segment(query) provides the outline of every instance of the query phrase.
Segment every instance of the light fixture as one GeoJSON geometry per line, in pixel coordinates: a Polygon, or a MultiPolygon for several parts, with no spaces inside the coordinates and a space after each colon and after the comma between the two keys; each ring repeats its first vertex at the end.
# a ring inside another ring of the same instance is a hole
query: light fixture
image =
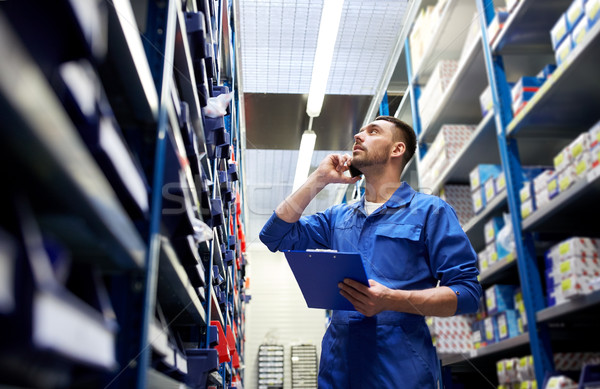
{"type": "MultiPolygon", "coordinates": [[[[309,129],[303,133],[299,150],[298,157],[292,192],[293,193],[306,181],[309,171],[316,140],[316,133],[311,130],[309,125],[309,129]]],[[[312,123],[312,118],[310,120],[312,123]]]]}
{"type": "Polygon", "coordinates": [[[326,89],[336,41],[343,7],[344,0],[325,0],[322,12],[320,23],[319,32],[313,67],[306,112],[311,117],[316,117],[320,115],[326,89]]]}

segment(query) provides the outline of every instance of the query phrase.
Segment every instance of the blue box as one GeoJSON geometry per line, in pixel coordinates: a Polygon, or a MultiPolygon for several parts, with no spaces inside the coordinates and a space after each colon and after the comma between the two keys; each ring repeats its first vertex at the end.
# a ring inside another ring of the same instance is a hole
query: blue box
{"type": "Polygon", "coordinates": [[[547,188],[548,186],[548,198],[551,199],[555,197],[559,194],[560,190],[558,183],[558,174],[554,172],[553,176],[548,180],[547,188]]]}
{"type": "Polygon", "coordinates": [[[541,78],[529,76],[523,76],[519,80],[511,90],[511,95],[513,103],[520,101],[528,101],[543,84],[545,82],[545,78],[541,78]]]}
{"type": "Polygon", "coordinates": [[[483,210],[486,206],[485,191],[483,185],[472,192],[472,200],[474,213],[476,214],[483,210]]]}
{"type": "Polygon", "coordinates": [[[556,65],[554,64],[547,64],[540,72],[537,76],[539,78],[548,79],[553,73],[556,69],[556,65]]]}
{"type": "Polygon", "coordinates": [[[499,341],[518,336],[519,334],[519,324],[518,326],[519,312],[513,309],[512,310],[508,310],[501,313],[497,316],[498,338],[499,341]]]}
{"type": "Polygon", "coordinates": [[[486,303],[487,311],[489,315],[494,315],[498,313],[503,312],[510,309],[514,309],[514,295],[516,287],[513,285],[507,285],[497,284],[492,286],[485,291],[486,299],[486,303]]]}

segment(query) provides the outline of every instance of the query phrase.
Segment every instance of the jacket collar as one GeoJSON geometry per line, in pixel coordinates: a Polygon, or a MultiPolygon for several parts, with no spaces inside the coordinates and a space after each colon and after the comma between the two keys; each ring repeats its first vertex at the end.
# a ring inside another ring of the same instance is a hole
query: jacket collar
{"type": "MultiPolygon", "coordinates": [[[[391,208],[398,208],[407,205],[412,199],[416,193],[412,187],[405,182],[402,182],[400,186],[389,199],[385,202],[384,207],[391,208]]],[[[365,195],[363,195],[360,200],[348,206],[353,209],[359,209],[364,212],[365,195]]]]}

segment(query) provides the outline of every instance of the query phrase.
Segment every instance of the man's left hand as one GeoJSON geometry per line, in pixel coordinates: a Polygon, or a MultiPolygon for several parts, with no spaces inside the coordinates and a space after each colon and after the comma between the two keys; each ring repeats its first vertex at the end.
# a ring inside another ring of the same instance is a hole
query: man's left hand
{"type": "Polygon", "coordinates": [[[389,304],[391,297],[391,290],[383,285],[373,280],[369,280],[369,287],[351,279],[344,279],[344,282],[338,284],[340,290],[340,294],[350,301],[357,311],[368,317],[373,316],[381,312],[389,309],[389,304]]]}

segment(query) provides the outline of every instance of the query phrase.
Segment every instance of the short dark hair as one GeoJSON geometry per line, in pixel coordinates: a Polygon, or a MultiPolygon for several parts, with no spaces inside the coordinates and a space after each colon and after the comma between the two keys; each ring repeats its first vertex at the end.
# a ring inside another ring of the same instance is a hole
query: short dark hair
{"type": "Polygon", "coordinates": [[[416,135],[412,127],[403,121],[399,119],[392,116],[379,116],[374,119],[387,121],[394,124],[401,132],[398,132],[399,136],[394,135],[394,141],[402,141],[406,144],[406,149],[403,160],[405,167],[416,152],[417,142],[416,135]]]}

